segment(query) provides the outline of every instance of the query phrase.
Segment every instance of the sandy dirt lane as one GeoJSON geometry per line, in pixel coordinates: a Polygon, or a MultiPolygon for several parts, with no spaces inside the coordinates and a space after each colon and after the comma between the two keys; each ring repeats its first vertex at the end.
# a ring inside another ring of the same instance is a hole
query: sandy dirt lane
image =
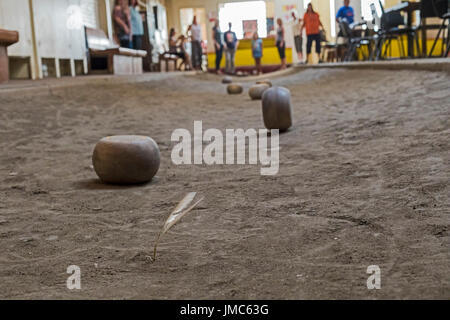
{"type": "Polygon", "coordinates": [[[261,177],[258,166],[175,166],[170,161],[172,131],[177,128],[193,129],[193,120],[203,120],[203,128],[262,128],[261,105],[244,96],[227,96],[219,78],[211,76],[165,76],[145,83],[127,84],[99,84],[20,93],[0,92],[0,298],[54,298],[262,299],[359,298],[450,298],[450,75],[443,73],[400,71],[357,71],[324,69],[306,71],[274,79],[274,84],[288,87],[292,92],[295,123],[294,128],[280,137],[280,173],[272,177],[261,177]],[[153,182],[144,186],[123,187],[100,185],[91,166],[91,156],[94,145],[101,137],[113,134],[141,134],[151,136],[160,146],[162,157],[161,168],[153,182]],[[158,262],[150,263],[153,242],[166,217],[182,197],[189,191],[198,191],[206,199],[166,235],[160,245],[158,262]],[[370,291],[366,287],[366,267],[373,264],[381,266],[383,289],[370,291]],[[66,287],[66,269],[71,263],[81,267],[82,291],[69,291],[66,287]]]}

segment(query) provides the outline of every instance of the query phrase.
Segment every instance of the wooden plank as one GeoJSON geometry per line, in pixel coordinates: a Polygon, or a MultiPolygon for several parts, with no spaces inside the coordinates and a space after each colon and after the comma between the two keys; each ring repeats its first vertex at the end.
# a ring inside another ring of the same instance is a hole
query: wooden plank
{"type": "Polygon", "coordinates": [[[30,22],[29,5],[28,0],[0,0],[0,29],[14,30],[19,32],[19,41],[8,48],[8,53],[10,56],[27,57],[33,57],[33,47],[32,34],[30,22]]]}
{"type": "Polygon", "coordinates": [[[0,45],[5,46],[9,46],[19,41],[19,33],[16,31],[12,31],[8,30],[0,29],[0,45]]]}

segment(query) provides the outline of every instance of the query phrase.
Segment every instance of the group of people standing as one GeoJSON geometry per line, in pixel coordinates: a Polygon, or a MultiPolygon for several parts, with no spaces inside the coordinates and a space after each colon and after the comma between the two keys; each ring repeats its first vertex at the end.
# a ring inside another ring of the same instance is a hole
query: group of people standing
{"type": "MultiPolygon", "coordinates": [[[[216,73],[221,73],[220,68],[224,52],[226,61],[225,68],[225,73],[229,74],[233,74],[236,72],[235,59],[236,52],[239,45],[239,41],[236,34],[232,29],[232,23],[228,23],[228,30],[224,33],[221,32],[218,19],[216,20],[213,29],[212,37],[216,55],[215,68],[216,73]]],[[[252,55],[255,61],[256,69],[257,73],[262,73],[261,61],[263,54],[263,41],[255,31],[252,37],[252,55]]]]}
{"type": "MultiPolygon", "coordinates": [[[[306,45],[307,55],[311,54],[313,42],[315,45],[315,50],[320,58],[321,48],[321,43],[323,40],[322,34],[324,28],[318,13],[314,11],[312,4],[310,2],[302,19],[297,19],[294,12],[292,15],[295,21],[294,26],[294,41],[299,61],[303,61],[303,32],[304,28],[307,37],[307,41],[306,45]]],[[[336,23],[341,19],[347,21],[350,25],[354,23],[354,10],[350,5],[350,0],[344,0],[343,5],[338,11],[336,15],[336,23]]],[[[343,36],[341,30],[337,36],[343,36]]]]}
{"type": "Polygon", "coordinates": [[[293,20],[294,22],[293,27],[295,48],[298,55],[298,60],[303,64],[303,30],[305,30],[307,40],[306,44],[307,56],[311,55],[313,42],[315,44],[315,49],[316,53],[320,56],[321,50],[321,43],[322,39],[321,32],[323,32],[323,28],[324,28],[319,15],[314,9],[311,3],[309,3],[303,18],[297,18],[294,12],[292,14],[293,20]]]}
{"type": "MultiPolygon", "coordinates": [[[[113,17],[115,32],[118,41],[122,47],[137,49],[142,49],[142,42],[144,33],[142,17],[139,12],[137,0],[116,0],[114,8],[113,17]]],[[[201,70],[203,58],[202,29],[194,15],[193,22],[187,30],[187,36],[181,35],[177,37],[173,28],[169,31],[169,52],[179,56],[190,70],[201,70]],[[186,44],[190,34],[191,44],[191,56],[188,52],[186,44]]],[[[313,8],[310,2],[302,19],[297,17],[292,11],[294,41],[299,61],[303,62],[303,29],[307,38],[306,47],[307,55],[311,54],[313,42],[315,45],[315,51],[320,57],[323,26],[318,13],[313,8]]],[[[236,73],[235,57],[239,42],[236,33],[232,31],[232,24],[228,23],[228,30],[222,34],[218,20],[216,20],[212,29],[212,39],[216,55],[215,67],[216,73],[220,73],[221,62],[225,53],[226,64],[225,73],[232,74],[236,73]]],[[[277,18],[276,44],[281,62],[281,69],[286,69],[286,33],[282,18],[277,18]]],[[[252,53],[255,63],[255,68],[258,74],[262,72],[261,60],[263,56],[263,42],[256,31],[252,37],[252,53]]],[[[354,11],[349,5],[351,0],[344,0],[344,6],[339,9],[336,19],[346,19],[349,23],[353,23],[354,11]]]]}
{"type": "Polygon", "coordinates": [[[188,27],[186,35],[180,34],[182,35],[177,36],[174,28],[171,28],[169,34],[169,53],[177,56],[181,58],[186,68],[184,69],[195,70],[202,70],[203,56],[202,33],[202,29],[200,25],[197,20],[197,16],[194,16],[192,24],[188,27]],[[187,45],[190,38],[191,49],[190,54],[187,45]]]}
{"type": "MultiPolygon", "coordinates": [[[[305,13],[302,19],[298,19],[293,12],[292,15],[294,22],[294,41],[299,60],[303,61],[303,30],[305,29],[307,37],[307,55],[311,53],[313,43],[315,42],[316,51],[320,56],[321,48],[321,32],[320,28],[324,29],[320,19],[319,14],[314,11],[312,4],[309,4],[305,13]]],[[[223,55],[225,52],[226,65],[225,72],[231,74],[235,74],[235,56],[239,43],[236,33],[232,31],[232,24],[229,22],[229,29],[222,35],[219,25],[219,21],[216,20],[213,29],[212,38],[216,55],[215,68],[216,73],[221,73],[220,68],[223,55]]],[[[281,69],[287,68],[286,53],[286,33],[282,18],[277,18],[276,45],[281,62],[281,69]]],[[[263,56],[263,42],[256,31],[252,38],[252,53],[255,63],[255,69],[258,74],[262,73],[261,60],[263,56]]]]}
{"type": "Polygon", "coordinates": [[[187,29],[186,35],[180,34],[182,35],[177,36],[174,28],[171,28],[169,34],[169,49],[168,53],[180,57],[183,61],[186,70],[202,70],[203,58],[202,31],[201,25],[199,24],[196,16],[194,16],[192,24],[187,29]],[[187,44],[190,39],[191,48],[190,53],[187,47],[187,44]]]}
{"type": "Polygon", "coordinates": [[[138,9],[138,4],[137,0],[116,0],[115,3],[113,13],[113,19],[115,35],[121,47],[130,48],[139,50],[142,49],[144,30],[142,17],[138,9]]]}
{"type": "Polygon", "coordinates": [[[239,41],[235,32],[232,31],[232,23],[228,23],[228,30],[222,35],[219,24],[219,20],[216,20],[213,29],[213,42],[215,50],[216,56],[215,67],[216,73],[220,73],[220,67],[224,51],[225,55],[226,63],[225,72],[230,74],[234,74],[236,70],[235,65],[235,57],[236,51],[239,45],[239,41]]]}

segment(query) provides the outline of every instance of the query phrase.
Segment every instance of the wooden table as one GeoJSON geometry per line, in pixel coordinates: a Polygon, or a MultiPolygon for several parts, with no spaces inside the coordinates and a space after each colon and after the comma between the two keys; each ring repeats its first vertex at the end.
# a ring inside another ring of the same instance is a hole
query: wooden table
{"type": "MultiPolygon", "coordinates": [[[[390,8],[385,10],[385,13],[392,12],[407,12],[407,28],[410,29],[412,28],[413,16],[414,12],[421,10],[421,3],[419,2],[403,1],[403,2],[390,8]]],[[[414,58],[414,39],[412,34],[408,34],[408,57],[414,58]]],[[[426,56],[426,30],[425,25],[423,25],[422,32],[422,48],[426,56]]]]}
{"type": "Polygon", "coordinates": [[[9,80],[9,71],[8,62],[7,47],[19,41],[19,36],[18,32],[0,29],[0,83],[5,82],[9,80]]]}

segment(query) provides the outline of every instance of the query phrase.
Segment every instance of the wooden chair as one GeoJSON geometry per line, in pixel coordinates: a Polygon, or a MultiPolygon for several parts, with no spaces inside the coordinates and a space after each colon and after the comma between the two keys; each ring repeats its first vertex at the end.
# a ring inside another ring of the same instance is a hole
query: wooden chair
{"type": "Polygon", "coordinates": [[[340,29],[345,37],[347,42],[347,46],[346,53],[344,57],[343,61],[347,62],[350,61],[358,60],[358,56],[357,51],[359,49],[363,60],[369,60],[371,56],[371,48],[372,44],[376,39],[372,36],[367,36],[363,34],[361,30],[356,29],[352,29],[346,20],[339,19],[339,23],[340,29]],[[367,48],[368,55],[365,54],[364,48],[367,48]]]}
{"type": "Polygon", "coordinates": [[[166,51],[166,52],[160,54],[159,57],[159,69],[161,73],[163,70],[162,65],[164,62],[165,66],[165,72],[169,72],[169,64],[172,63],[173,63],[174,67],[174,71],[179,71],[181,66],[181,64],[179,68],[178,64],[178,60],[182,60],[179,56],[172,54],[171,53],[166,51]]]}
{"type": "Polygon", "coordinates": [[[429,54],[428,57],[432,57],[433,53],[434,50],[442,32],[442,49],[441,56],[446,57],[448,56],[450,49],[450,31],[449,33],[450,28],[449,24],[450,22],[450,12],[443,15],[442,18],[443,21],[441,26],[440,27],[436,37],[429,54]],[[446,30],[447,32],[447,36],[445,36],[446,30]]]}
{"type": "Polygon", "coordinates": [[[124,75],[143,74],[143,59],[147,54],[147,52],[143,50],[135,50],[121,47],[111,41],[102,30],[85,27],[86,41],[86,46],[88,50],[88,56],[89,74],[111,74],[124,75]]]}
{"type": "Polygon", "coordinates": [[[323,45],[323,48],[321,60],[324,62],[328,62],[329,63],[333,62],[337,62],[338,57],[338,53],[337,51],[338,45],[334,43],[330,43],[328,42],[323,45]]]}
{"type": "Polygon", "coordinates": [[[12,31],[0,29],[0,83],[9,81],[9,65],[8,67],[9,62],[7,52],[7,47],[19,41],[19,33],[16,31],[12,31]]]}

